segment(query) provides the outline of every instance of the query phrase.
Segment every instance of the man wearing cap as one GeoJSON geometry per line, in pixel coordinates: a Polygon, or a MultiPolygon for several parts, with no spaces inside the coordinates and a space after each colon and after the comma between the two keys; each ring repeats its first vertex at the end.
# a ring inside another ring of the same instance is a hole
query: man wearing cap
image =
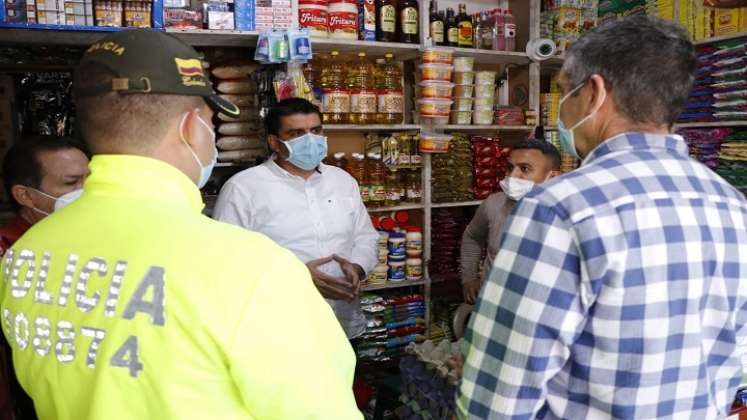
{"type": "Polygon", "coordinates": [[[237,117],[237,107],[214,96],[197,51],[170,35],[150,30],[129,30],[109,35],[86,52],[75,73],[75,97],[81,131],[93,157],[82,197],[34,226],[3,256],[0,285],[2,328],[11,345],[20,383],[33,398],[40,418],[72,419],[301,418],[361,418],[351,392],[355,358],[331,310],[313,287],[306,266],[290,253],[263,236],[203,217],[199,189],[209,177],[217,157],[211,120],[214,111],[237,117]]]}

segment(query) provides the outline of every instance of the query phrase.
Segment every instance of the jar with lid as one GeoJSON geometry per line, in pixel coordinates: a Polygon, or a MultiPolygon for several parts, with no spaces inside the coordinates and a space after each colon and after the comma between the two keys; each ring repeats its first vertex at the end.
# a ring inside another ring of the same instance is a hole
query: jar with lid
{"type": "Polygon", "coordinates": [[[309,28],[311,37],[325,38],[328,37],[328,0],[299,0],[298,11],[299,22],[299,27],[304,28],[309,28]]]}
{"type": "Polygon", "coordinates": [[[418,257],[414,258],[408,258],[406,261],[406,280],[411,281],[417,281],[422,280],[423,276],[423,263],[421,258],[418,257]]]}
{"type": "Polygon", "coordinates": [[[412,226],[408,226],[407,230],[406,239],[406,253],[409,258],[421,257],[423,250],[423,236],[421,227],[412,226]]]}
{"type": "Polygon", "coordinates": [[[380,264],[376,265],[374,269],[369,276],[369,283],[373,285],[381,285],[386,284],[388,278],[388,274],[389,268],[385,262],[384,264],[380,264]]]}
{"type": "Polygon", "coordinates": [[[407,165],[411,164],[411,157],[412,151],[411,149],[412,145],[411,136],[407,135],[400,135],[398,138],[399,160],[399,164],[403,165],[407,165]]]}
{"type": "Polygon", "coordinates": [[[328,12],[330,38],[341,39],[349,39],[358,40],[358,6],[356,0],[330,0],[328,12]]]}
{"type": "Polygon", "coordinates": [[[400,261],[389,261],[389,270],[388,275],[389,281],[398,282],[406,280],[406,263],[405,259],[400,261]]]}
{"type": "Polygon", "coordinates": [[[390,234],[388,243],[389,251],[389,257],[390,265],[392,261],[404,261],[406,258],[406,235],[401,233],[396,233],[394,232],[390,234]]]}
{"type": "Polygon", "coordinates": [[[401,195],[401,183],[398,171],[396,169],[392,169],[387,172],[385,183],[386,195],[384,205],[388,207],[392,207],[398,205],[402,199],[401,195]]]}

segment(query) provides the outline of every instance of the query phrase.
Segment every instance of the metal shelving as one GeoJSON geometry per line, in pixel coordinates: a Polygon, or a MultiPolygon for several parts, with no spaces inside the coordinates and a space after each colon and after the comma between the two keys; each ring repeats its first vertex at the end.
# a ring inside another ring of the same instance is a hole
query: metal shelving
{"type": "Polygon", "coordinates": [[[513,131],[531,131],[535,128],[532,126],[518,126],[496,125],[440,125],[442,126],[437,125],[432,127],[439,130],[452,131],[461,131],[465,132],[474,131],[502,131],[506,132],[513,131]]]}
{"type": "Polygon", "coordinates": [[[386,207],[372,208],[366,209],[370,213],[380,213],[401,211],[416,210],[421,210],[426,206],[422,203],[414,203],[412,204],[407,204],[398,206],[386,207]]]}
{"type": "Polygon", "coordinates": [[[522,65],[529,64],[530,60],[525,52],[519,52],[497,51],[481,49],[448,47],[443,47],[454,50],[454,57],[471,57],[475,59],[475,63],[482,64],[513,64],[522,65]]]}
{"type": "Polygon", "coordinates": [[[418,286],[421,286],[425,284],[425,280],[407,280],[399,282],[388,282],[382,285],[368,285],[361,287],[361,291],[368,292],[380,290],[393,289],[398,288],[418,286]]]}
{"type": "Polygon", "coordinates": [[[735,34],[717,37],[708,38],[703,40],[694,41],[692,45],[699,46],[706,45],[714,43],[723,41],[727,41],[742,38],[747,38],[747,31],[743,31],[745,32],[740,32],[735,34]]]}
{"type": "Polygon", "coordinates": [[[397,124],[393,125],[385,124],[359,125],[345,124],[328,124],[323,127],[326,132],[343,132],[347,131],[356,132],[385,131],[390,131],[394,132],[399,131],[415,131],[420,130],[421,126],[416,124],[397,124]]]}
{"type": "Polygon", "coordinates": [[[483,200],[475,200],[473,201],[462,202],[444,203],[432,203],[431,206],[433,208],[449,208],[464,207],[468,207],[479,206],[483,200]]]}

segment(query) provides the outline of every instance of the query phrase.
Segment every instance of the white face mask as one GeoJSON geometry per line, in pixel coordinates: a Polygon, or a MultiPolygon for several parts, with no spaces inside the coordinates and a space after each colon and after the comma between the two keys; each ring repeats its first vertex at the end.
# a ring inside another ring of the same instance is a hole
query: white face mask
{"type": "Polygon", "coordinates": [[[214,145],[214,151],[212,159],[208,165],[204,166],[203,165],[196,153],[186,141],[183,135],[183,126],[189,113],[186,113],[182,119],[180,125],[179,133],[181,141],[187,146],[196,162],[200,168],[200,178],[197,184],[198,188],[201,189],[206,185],[210,177],[217,162],[218,152],[217,148],[215,145],[216,134],[204,120],[198,115],[196,117],[200,124],[207,129],[214,145]]]}
{"type": "MultiPolygon", "coordinates": [[[[42,191],[32,187],[29,188],[46,197],[54,201],[53,211],[56,211],[68,205],[79,198],[83,194],[83,189],[77,189],[70,192],[64,194],[58,197],[55,197],[42,191]]],[[[35,211],[47,217],[50,213],[42,210],[35,207],[30,207],[35,211]]]]}
{"type": "Polygon", "coordinates": [[[506,177],[500,181],[500,185],[503,192],[510,198],[515,201],[518,201],[531,191],[535,184],[533,181],[512,177],[506,177]]]}

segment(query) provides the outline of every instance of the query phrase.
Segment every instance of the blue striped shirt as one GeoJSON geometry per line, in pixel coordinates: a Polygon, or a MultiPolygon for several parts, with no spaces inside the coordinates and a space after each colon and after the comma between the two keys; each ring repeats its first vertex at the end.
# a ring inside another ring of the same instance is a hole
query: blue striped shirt
{"type": "Polygon", "coordinates": [[[468,349],[457,401],[459,417],[528,419],[689,418],[696,419],[725,418],[741,379],[747,316],[747,286],[738,283],[747,280],[747,203],[743,195],[701,164],[690,158],[681,136],[626,133],[608,140],[591,152],[579,169],[537,187],[517,205],[504,231],[501,248],[478,301],[466,334],[468,349]]]}

